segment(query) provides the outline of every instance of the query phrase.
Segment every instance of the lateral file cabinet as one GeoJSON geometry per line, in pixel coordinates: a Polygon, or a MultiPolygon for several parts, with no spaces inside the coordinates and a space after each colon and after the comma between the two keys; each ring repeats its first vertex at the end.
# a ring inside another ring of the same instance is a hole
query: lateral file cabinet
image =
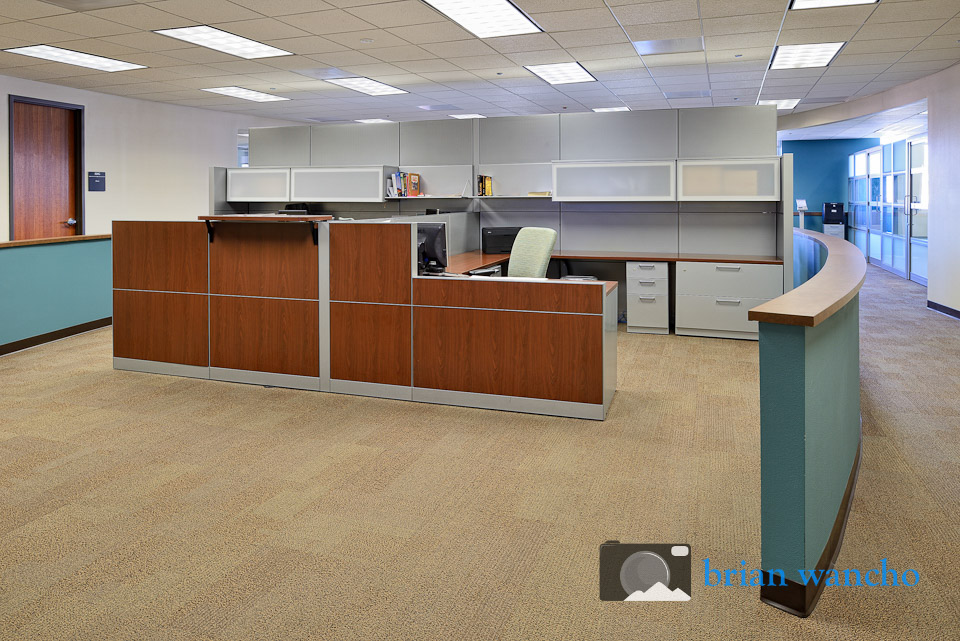
{"type": "Polygon", "coordinates": [[[639,333],[669,334],[669,293],[668,264],[664,262],[628,262],[626,264],[627,320],[627,332],[639,333]]]}
{"type": "Polygon", "coordinates": [[[676,274],[676,334],[681,335],[691,335],[725,338],[758,339],[758,323],[747,319],[748,310],[782,294],[782,265],[697,262],[678,262],[676,274]]]}

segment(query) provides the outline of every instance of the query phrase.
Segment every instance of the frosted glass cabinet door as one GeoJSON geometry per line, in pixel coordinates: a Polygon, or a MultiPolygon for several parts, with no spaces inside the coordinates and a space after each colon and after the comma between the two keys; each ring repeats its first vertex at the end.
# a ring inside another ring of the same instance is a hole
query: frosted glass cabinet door
{"type": "Polygon", "coordinates": [[[772,201],[780,199],[780,157],[773,158],[702,161],[678,161],[678,181],[679,201],[772,201]]]}
{"type": "Polygon", "coordinates": [[[651,161],[645,162],[602,163],[553,163],[553,201],[676,201],[676,161],[651,161]]]}
{"type": "Polygon", "coordinates": [[[290,186],[290,168],[227,168],[227,202],[277,202],[289,200],[290,186]]]}
{"type": "Polygon", "coordinates": [[[292,188],[292,200],[311,202],[333,201],[338,202],[380,202],[384,200],[386,170],[381,166],[360,167],[293,168],[291,176],[292,188]]]}

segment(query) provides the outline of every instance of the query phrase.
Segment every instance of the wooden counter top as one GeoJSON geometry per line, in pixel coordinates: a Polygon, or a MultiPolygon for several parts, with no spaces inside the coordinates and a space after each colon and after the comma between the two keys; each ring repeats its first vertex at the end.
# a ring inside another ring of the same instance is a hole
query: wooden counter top
{"type": "Polygon", "coordinates": [[[793,234],[807,236],[826,249],[828,253],[826,261],[820,271],[805,283],[781,296],[748,311],[748,320],[781,324],[813,327],[824,321],[850,301],[859,291],[865,279],[866,259],[856,246],[842,239],[811,231],[795,229],[793,234]]]}
{"type": "Polygon", "coordinates": [[[465,273],[474,270],[493,266],[505,263],[509,261],[510,254],[486,254],[478,250],[467,252],[449,256],[446,271],[453,273],[465,273]]]}
{"type": "MultiPolygon", "coordinates": [[[[667,252],[662,253],[650,252],[613,252],[565,250],[551,255],[555,259],[609,261],[692,262],[718,262],[752,264],[768,264],[781,265],[783,260],[774,256],[702,254],[667,252]]],[[[448,260],[447,271],[453,273],[464,273],[477,269],[495,266],[509,261],[510,254],[488,254],[477,250],[449,256],[448,260]]]]}
{"type": "Polygon", "coordinates": [[[112,238],[110,234],[104,234],[100,235],[84,235],[61,237],[13,241],[4,242],[0,243],[0,249],[24,246],[51,244],[70,242],[82,241],[103,240],[112,238]]]}
{"type": "Polygon", "coordinates": [[[203,221],[226,222],[316,222],[332,220],[334,216],[328,215],[294,215],[272,214],[231,214],[226,215],[211,215],[199,216],[198,220],[203,221]]]}

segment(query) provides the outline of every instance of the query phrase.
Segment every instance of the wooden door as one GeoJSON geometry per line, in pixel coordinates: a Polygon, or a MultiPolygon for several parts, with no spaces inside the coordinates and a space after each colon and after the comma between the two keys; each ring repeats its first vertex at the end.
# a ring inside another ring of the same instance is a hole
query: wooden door
{"type": "Polygon", "coordinates": [[[82,110],[21,101],[13,99],[11,103],[11,161],[12,167],[11,208],[11,240],[22,240],[76,235],[82,233],[80,221],[82,212],[80,131],[82,110]]]}

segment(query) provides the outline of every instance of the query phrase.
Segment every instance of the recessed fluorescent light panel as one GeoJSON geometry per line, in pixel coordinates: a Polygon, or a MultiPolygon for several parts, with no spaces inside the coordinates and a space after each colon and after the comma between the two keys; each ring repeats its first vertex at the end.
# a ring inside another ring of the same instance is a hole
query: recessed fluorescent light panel
{"type": "Polygon", "coordinates": [[[458,119],[481,119],[486,118],[486,116],[479,114],[448,114],[452,117],[458,119]]]}
{"type": "Polygon", "coordinates": [[[857,5],[875,4],[880,0],[793,0],[790,10],[797,10],[857,5]]]}
{"type": "Polygon", "coordinates": [[[826,43],[777,46],[770,69],[783,69],[827,67],[846,42],[835,42],[833,43],[826,43]]]}
{"type": "Polygon", "coordinates": [[[109,58],[102,57],[46,45],[38,45],[3,50],[6,52],[68,64],[109,72],[113,72],[147,68],[143,65],[133,64],[109,58]]]}
{"type": "Polygon", "coordinates": [[[525,66],[526,69],[535,74],[547,82],[553,85],[596,81],[596,79],[590,74],[577,62],[571,62],[569,63],[563,63],[525,66]]]}
{"type": "Polygon", "coordinates": [[[290,99],[258,91],[250,90],[235,86],[224,87],[201,89],[204,91],[256,102],[262,102],[285,101],[290,99]]]}
{"type": "Polygon", "coordinates": [[[479,38],[487,38],[503,36],[537,33],[543,31],[508,0],[423,0],[428,4],[459,24],[479,38]]]}
{"type": "Polygon", "coordinates": [[[352,78],[330,79],[325,80],[327,82],[373,96],[404,94],[408,92],[365,77],[356,77],[352,78]]]}
{"type": "Polygon", "coordinates": [[[761,106],[773,105],[782,110],[788,110],[793,109],[797,106],[801,99],[784,99],[780,100],[759,100],[757,104],[761,106]]]}
{"type": "Polygon", "coordinates": [[[621,106],[617,107],[595,108],[591,110],[598,113],[613,112],[621,112],[630,111],[629,107],[625,106],[621,106]]]}
{"type": "Polygon", "coordinates": [[[689,37],[687,38],[669,39],[638,41],[633,41],[632,44],[637,53],[642,56],[702,51],[704,50],[703,37],[689,37]]]}
{"type": "Polygon", "coordinates": [[[368,124],[389,123],[394,122],[386,119],[360,119],[354,121],[358,123],[368,124]]]}
{"type": "Polygon", "coordinates": [[[202,25],[192,27],[158,30],[154,32],[163,35],[246,59],[253,59],[292,55],[293,53],[208,26],[202,25]]]}

